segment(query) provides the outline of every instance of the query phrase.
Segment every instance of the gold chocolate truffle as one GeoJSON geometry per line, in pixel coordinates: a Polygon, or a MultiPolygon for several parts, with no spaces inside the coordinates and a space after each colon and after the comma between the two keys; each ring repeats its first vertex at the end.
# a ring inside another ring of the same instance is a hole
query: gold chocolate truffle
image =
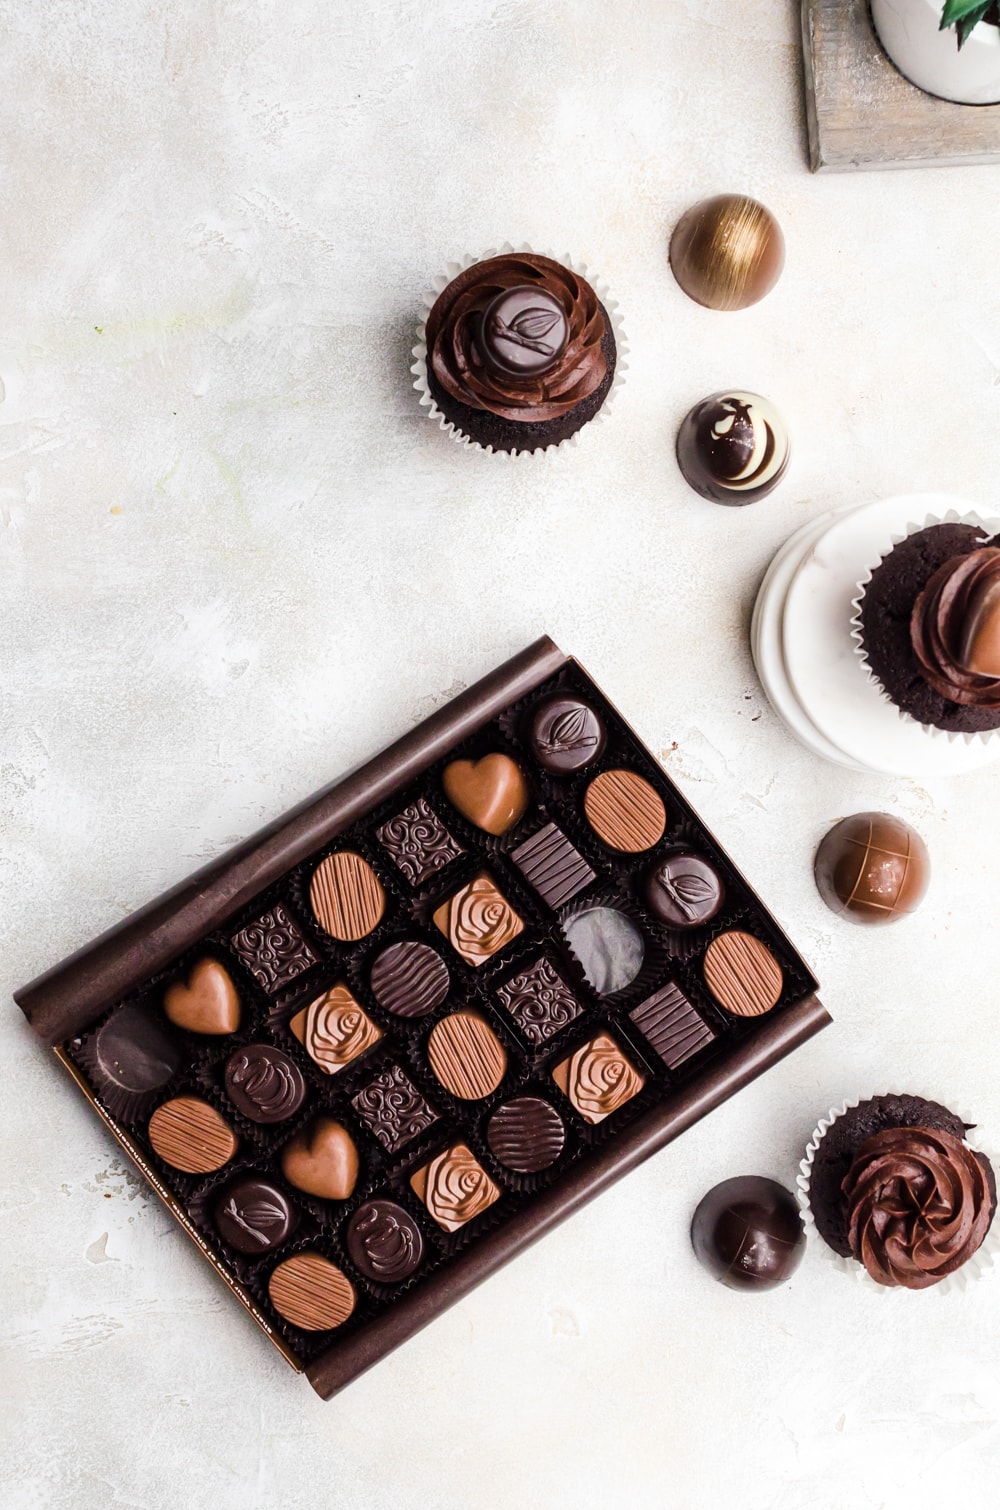
{"type": "Polygon", "coordinates": [[[709,308],[728,311],[746,308],[761,300],[775,285],[784,266],[784,237],[771,211],[755,200],[744,195],[724,194],[699,202],[684,213],[674,230],[669,249],[670,266],[680,286],[693,300],[709,308]]]}

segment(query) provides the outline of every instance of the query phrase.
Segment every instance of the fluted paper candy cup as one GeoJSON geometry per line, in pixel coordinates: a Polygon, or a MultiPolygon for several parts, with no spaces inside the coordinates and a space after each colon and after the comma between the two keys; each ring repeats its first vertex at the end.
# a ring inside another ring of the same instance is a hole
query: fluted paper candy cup
{"type": "Polygon", "coordinates": [[[417,327],[417,344],[412,348],[414,386],[428,418],[437,422],[442,431],[460,446],[513,460],[551,454],[577,444],[582,434],[609,415],[626,375],[628,367],[628,346],[617,302],[612,296],[606,280],[588,265],[565,254],[558,256],[546,250],[538,252],[526,243],[515,247],[505,242],[501,247],[475,255],[467,253],[457,260],[447,263],[445,272],[436,278],[422,300],[425,308],[417,327]],[[428,373],[427,319],[440,294],[461,274],[476,264],[496,257],[519,254],[544,256],[566,268],[589,284],[606,313],[610,322],[616,350],[615,367],[610,386],[599,409],[573,433],[560,441],[553,441],[534,450],[507,450],[482,443],[466,433],[456,421],[448,418],[439,406],[431,390],[428,373]]]}
{"type": "Polygon", "coordinates": [[[1000,728],[973,732],[946,730],[934,725],[921,722],[895,702],[872,667],[865,644],[862,612],[865,595],[876,571],[896,547],[915,534],[937,525],[956,524],[975,528],[988,537],[1000,534],[1000,520],[975,511],[952,508],[943,512],[926,514],[922,523],[908,523],[905,529],[889,537],[874,564],[869,567],[858,581],[851,602],[850,635],[859,666],[885,702],[894,709],[901,720],[919,729],[930,739],[960,740],[968,744],[992,744],[1000,734],[1000,728]]]}
{"type": "MultiPolygon", "coordinates": [[[[812,1249],[824,1255],[825,1261],[844,1275],[868,1289],[883,1294],[910,1293],[904,1287],[881,1285],[870,1276],[862,1262],[837,1253],[818,1232],[811,1204],[811,1186],[814,1160],[823,1140],[838,1119],[873,1097],[866,1097],[834,1107],[819,1122],[809,1141],[796,1178],[797,1196],[808,1240],[812,1249]]],[[[955,1271],[926,1289],[939,1294],[964,1290],[975,1280],[995,1270],[1000,1249],[1000,1220],[995,1208],[991,1224],[979,1248],[955,1271]]],[[[974,1153],[983,1153],[997,1170],[997,1160],[989,1149],[980,1145],[974,1149],[967,1139],[962,1142],[974,1153]]],[[[933,1095],[912,1091],[904,1094],[938,1104],[933,1095]]],[[[961,1113],[952,1113],[972,1129],[975,1125],[961,1113]]],[[[901,1095],[901,1092],[882,1092],[881,1095],[901,1095]]]]}

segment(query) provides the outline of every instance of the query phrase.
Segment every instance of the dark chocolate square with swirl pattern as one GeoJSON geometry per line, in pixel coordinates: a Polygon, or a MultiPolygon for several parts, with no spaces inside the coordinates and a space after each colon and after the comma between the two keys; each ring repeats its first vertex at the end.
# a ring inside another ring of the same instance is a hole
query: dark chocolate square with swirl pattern
{"type": "Polygon", "coordinates": [[[415,886],[422,883],[464,852],[425,800],[419,798],[376,831],[377,837],[408,881],[415,886]]]}
{"type": "Polygon", "coordinates": [[[231,937],[231,947],[266,992],[273,995],[314,964],[317,958],[295,922],[280,903],[275,905],[272,909],[231,937]]]}
{"type": "Polygon", "coordinates": [[[547,958],[542,958],[506,982],[497,992],[499,999],[517,1025],[524,1038],[534,1046],[541,1046],[581,1014],[583,1008],[547,958]]]}
{"type": "Polygon", "coordinates": [[[355,1110],[374,1136],[389,1153],[393,1153],[438,1121],[438,1114],[398,1065],[390,1065],[351,1100],[355,1110]]]}

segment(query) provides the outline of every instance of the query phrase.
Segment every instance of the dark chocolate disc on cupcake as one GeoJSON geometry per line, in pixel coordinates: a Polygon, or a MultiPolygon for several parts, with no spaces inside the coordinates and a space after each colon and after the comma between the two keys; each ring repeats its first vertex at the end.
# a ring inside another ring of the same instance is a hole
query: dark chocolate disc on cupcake
{"type": "Polygon", "coordinates": [[[550,258],[531,253],[509,252],[474,263],[450,282],[436,300],[426,320],[426,371],[429,392],[443,415],[465,436],[485,447],[504,452],[535,451],[567,440],[598,413],[611,388],[616,364],[616,346],[610,318],[590,284],[575,272],[550,258]]]}
{"type": "Polygon", "coordinates": [[[858,617],[860,645],[872,673],[895,706],[920,723],[951,732],[976,733],[1000,728],[1000,545],[971,523],[938,523],[909,535],[884,557],[862,593],[858,617]]]}

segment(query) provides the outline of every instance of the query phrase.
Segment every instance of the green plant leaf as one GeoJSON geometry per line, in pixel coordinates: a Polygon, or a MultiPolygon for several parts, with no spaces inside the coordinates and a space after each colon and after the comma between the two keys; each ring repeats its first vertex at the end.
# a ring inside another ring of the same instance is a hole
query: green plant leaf
{"type": "Polygon", "coordinates": [[[945,0],[940,27],[943,30],[951,26],[955,27],[958,49],[962,48],[973,30],[992,8],[992,0],[945,0]]]}
{"type": "Polygon", "coordinates": [[[970,18],[974,12],[979,12],[978,22],[989,8],[990,0],[945,0],[942,13],[941,29],[945,29],[966,18],[970,18]]]}

